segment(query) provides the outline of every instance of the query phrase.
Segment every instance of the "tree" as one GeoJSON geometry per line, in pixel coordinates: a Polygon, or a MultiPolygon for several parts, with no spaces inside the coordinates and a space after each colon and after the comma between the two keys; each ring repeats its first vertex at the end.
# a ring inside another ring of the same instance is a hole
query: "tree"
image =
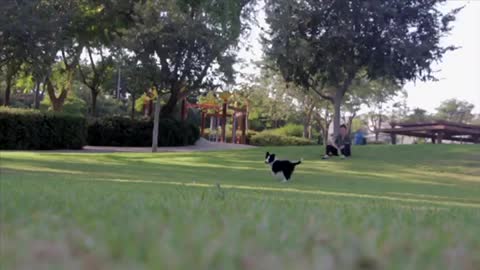
{"type": "Polygon", "coordinates": [[[474,116],[472,112],[474,105],[466,101],[462,101],[457,99],[449,99],[442,102],[440,106],[436,108],[437,112],[435,116],[436,118],[449,121],[463,123],[467,123],[472,120],[474,116]]]}
{"type": "Polygon", "coordinates": [[[364,73],[368,79],[385,79],[403,82],[416,79],[425,80],[434,80],[430,63],[440,60],[447,51],[454,50],[453,46],[443,47],[439,45],[440,38],[451,30],[450,24],[460,8],[444,14],[438,9],[438,5],[446,0],[412,1],[392,0],[350,1],[326,1],[308,0],[300,1],[278,0],[267,0],[266,8],[267,22],[270,26],[270,31],[265,43],[265,52],[276,64],[286,79],[317,93],[332,103],[334,107],[334,131],[337,135],[340,123],[340,108],[345,95],[350,89],[354,80],[359,73],[364,73]]]}
{"type": "Polygon", "coordinates": [[[331,103],[324,99],[317,103],[317,104],[314,110],[314,117],[321,133],[324,145],[327,145],[328,143],[329,128],[333,120],[332,107],[331,103]]]}
{"type": "Polygon", "coordinates": [[[86,85],[90,89],[91,99],[91,116],[97,116],[96,110],[97,104],[97,98],[102,90],[102,86],[107,78],[111,78],[113,71],[113,58],[111,54],[105,56],[104,48],[100,45],[97,49],[90,46],[84,46],[87,53],[88,59],[79,65],[78,69],[82,83],[86,85]],[[98,59],[96,62],[94,59],[95,55],[98,59]]]}
{"type": "MultiPolygon", "coordinates": [[[[162,115],[167,116],[172,115],[179,100],[193,92],[211,86],[215,77],[225,81],[233,81],[233,70],[232,65],[235,59],[235,53],[234,49],[245,26],[241,19],[243,15],[249,14],[245,9],[250,0],[231,0],[221,1],[207,0],[161,1],[147,0],[136,3],[134,21],[135,25],[125,32],[122,41],[127,50],[133,53],[141,64],[152,69],[151,76],[152,83],[159,91],[169,95],[169,99],[162,109],[162,115]]],[[[159,107],[154,116],[154,132],[155,134],[158,120],[159,107]]],[[[153,145],[154,152],[157,146],[153,145]]],[[[157,107],[161,106],[157,101],[157,107]]]]}
{"type": "Polygon", "coordinates": [[[71,88],[79,62],[84,47],[98,46],[112,39],[114,32],[112,28],[125,23],[130,15],[122,15],[131,8],[130,0],[113,1],[79,0],[81,1],[66,0],[22,1],[4,0],[0,16],[0,65],[17,61],[31,73],[36,83],[35,92],[35,107],[38,109],[40,85],[46,90],[55,111],[61,110],[71,88]],[[56,83],[51,80],[51,68],[59,62],[63,62],[61,67],[65,76],[70,81],[61,88],[56,88],[56,83]]]}
{"type": "Polygon", "coordinates": [[[411,111],[413,112],[407,116],[407,121],[410,122],[427,122],[431,120],[432,118],[427,112],[426,110],[419,108],[415,108],[411,111]]]}
{"type": "Polygon", "coordinates": [[[134,58],[125,57],[121,59],[124,63],[122,70],[122,88],[130,95],[131,103],[131,109],[130,113],[132,120],[135,115],[135,105],[136,99],[149,90],[152,86],[152,84],[148,77],[148,72],[146,68],[136,62],[134,58]]]}
{"type": "Polygon", "coordinates": [[[6,63],[5,68],[1,70],[3,71],[4,69],[5,77],[5,94],[3,102],[4,107],[5,106],[9,106],[10,104],[10,99],[11,95],[12,87],[15,81],[15,77],[18,75],[20,67],[21,62],[15,61],[10,61],[6,63]]]}
{"type": "Polygon", "coordinates": [[[388,108],[386,103],[392,100],[398,93],[402,88],[394,82],[390,81],[380,80],[375,80],[377,81],[372,81],[368,84],[370,88],[368,93],[365,99],[366,103],[370,110],[367,115],[369,123],[367,125],[370,129],[375,135],[375,141],[378,141],[379,135],[379,131],[388,118],[387,113],[388,108]]]}
{"type": "MultiPolygon", "coordinates": [[[[409,112],[409,107],[407,106],[407,102],[408,94],[405,90],[401,90],[400,100],[396,102],[391,106],[390,115],[388,116],[390,127],[393,128],[395,127],[397,123],[406,120],[406,118],[409,112]]],[[[391,138],[391,142],[392,144],[396,144],[397,140],[397,136],[392,133],[390,134],[391,138]]],[[[403,137],[401,137],[402,139],[402,145],[403,143],[403,137]]]]}

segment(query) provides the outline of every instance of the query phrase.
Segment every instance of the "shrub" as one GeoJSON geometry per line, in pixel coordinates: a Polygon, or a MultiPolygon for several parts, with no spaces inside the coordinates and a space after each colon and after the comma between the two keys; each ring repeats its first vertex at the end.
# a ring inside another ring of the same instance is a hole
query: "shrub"
{"type": "Polygon", "coordinates": [[[307,145],[314,144],[310,140],[302,138],[290,136],[285,136],[273,134],[269,132],[262,132],[255,135],[251,138],[251,143],[252,145],[261,146],[276,146],[299,145],[307,145]]]}
{"type": "Polygon", "coordinates": [[[42,113],[38,111],[23,109],[0,108],[0,149],[7,150],[40,150],[63,149],[81,149],[86,143],[87,133],[86,122],[83,117],[56,113],[42,113]]]}
{"type": "Polygon", "coordinates": [[[288,124],[284,126],[276,129],[273,129],[265,131],[271,133],[275,135],[286,136],[302,137],[303,135],[303,126],[301,125],[292,124],[288,124]]]}
{"type": "MultiPolygon", "coordinates": [[[[139,120],[133,120],[129,118],[119,117],[112,117],[110,118],[96,119],[90,122],[88,126],[88,144],[99,146],[133,146],[142,147],[151,146],[151,142],[153,129],[153,121],[143,119],[139,120]]],[[[166,118],[159,121],[159,135],[158,142],[159,146],[174,146],[193,145],[198,139],[200,135],[198,127],[192,124],[186,122],[182,122],[172,119],[166,118]]]]}

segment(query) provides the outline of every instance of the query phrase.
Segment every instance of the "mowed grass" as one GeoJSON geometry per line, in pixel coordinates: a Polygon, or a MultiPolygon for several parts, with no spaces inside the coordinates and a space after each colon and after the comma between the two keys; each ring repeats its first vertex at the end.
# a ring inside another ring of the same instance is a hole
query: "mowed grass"
{"type": "Polygon", "coordinates": [[[320,160],[322,147],[288,147],[234,151],[183,153],[101,154],[29,152],[1,152],[0,211],[1,247],[0,268],[5,269],[453,269],[480,269],[480,147],[476,145],[411,145],[407,146],[370,146],[354,148],[354,158],[347,160],[320,160]],[[263,160],[265,150],[274,151],[280,158],[305,159],[290,183],[281,183],[272,178],[263,160]]]}

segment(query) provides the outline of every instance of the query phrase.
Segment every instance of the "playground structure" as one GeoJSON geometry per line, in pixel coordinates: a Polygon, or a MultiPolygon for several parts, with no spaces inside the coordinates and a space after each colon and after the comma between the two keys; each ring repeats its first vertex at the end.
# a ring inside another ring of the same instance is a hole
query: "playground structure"
{"type": "Polygon", "coordinates": [[[226,92],[223,92],[219,95],[222,102],[219,104],[211,99],[204,103],[192,104],[187,101],[185,97],[181,104],[181,119],[186,121],[187,117],[188,109],[195,108],[199,109],[201,113],[201,135],[203,138],[205,134],[206,122],[207,118],[210,118],[210,124],[209,141],[226,143],[226,133],[227,117],[232,117],[232,143],[237,144],[246,144],[246,133],[248,125],[248,106],[246,105],[239,107],[235,106],[235,104],[229,104],[230,93],[226,92]],[[241,134],[238,138],[237,133],[238,128],[241,130],[241,134]],[[233,111],[232,113],[228,113],[229,110],[233,111]],[[218,130],[220,126],[220,133],[218,130]]]}

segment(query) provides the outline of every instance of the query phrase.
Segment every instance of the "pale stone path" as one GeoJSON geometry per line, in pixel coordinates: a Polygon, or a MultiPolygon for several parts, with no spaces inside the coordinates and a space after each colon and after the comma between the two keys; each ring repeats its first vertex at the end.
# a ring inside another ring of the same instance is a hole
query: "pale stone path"
{"type": "MultiPolygon", "coordinates": [[[[202,138],[197,141],[195,145],[188,146],[172,147],[159,147],[157,152],[181,152],[204,151],[227,150],[246,149],[255,148],[255,146],[245,145],[240,144],[220,143],[210,142],[202,138]]],[[[151,147],[123,147],[101,146],[86,146],[81,150],[58,150],[58,152],[80,152],[103,153],[126,152],[139,153],[148,152],[152,152],[151,147]]]]}

